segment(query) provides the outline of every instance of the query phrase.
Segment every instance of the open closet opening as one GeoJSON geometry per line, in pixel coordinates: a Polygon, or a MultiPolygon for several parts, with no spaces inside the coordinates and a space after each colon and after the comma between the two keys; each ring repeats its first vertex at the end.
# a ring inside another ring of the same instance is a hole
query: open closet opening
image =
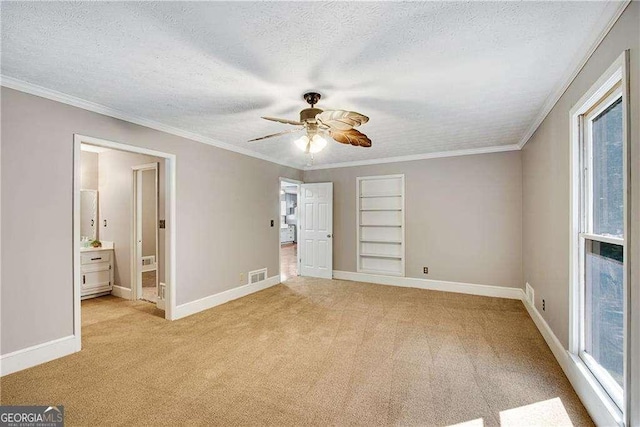
{"type": "Polygon", "coordinates": [[[292,180],[281,178],[279,191],[280,211],[280,270],[281,282],[299,275],[299,264],[298,241],[299,230],[298,205],[299,199],[300,181],[292,180]]]}

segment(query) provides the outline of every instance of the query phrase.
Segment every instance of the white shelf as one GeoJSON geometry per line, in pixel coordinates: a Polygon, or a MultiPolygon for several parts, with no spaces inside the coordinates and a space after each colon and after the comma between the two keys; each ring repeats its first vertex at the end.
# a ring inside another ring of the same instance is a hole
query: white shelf
{"type": "Polygon", "coordinates": [[[380,194],[362,195],[362,194],[358,197],[363,198],[372,198],[391,197],[402,197],[402,194],[380,194]]]}
{"type": "Polygon", "coordinates": [[[357,177],[357,241],[357,271],[365,273],[378,274],[393,276],[404,276],[405,266],[404,233],[404,175],[388,175],[382,176],[357,177]]]}
{"type": "Polygon", "coordinates": [[[375,254],[365,254],[361,253],[360,255],[361,257],[376,258],[381,258],[396,259],[401,260],[402,258],[402,256],[391,255],[375,254]]]}

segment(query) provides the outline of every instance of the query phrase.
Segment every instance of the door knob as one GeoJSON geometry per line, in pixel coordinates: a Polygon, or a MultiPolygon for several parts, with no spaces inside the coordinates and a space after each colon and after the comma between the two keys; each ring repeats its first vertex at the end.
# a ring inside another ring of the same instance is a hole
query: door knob
{"type": "Polygon", "coordinates": [[[331,238],[333,236],[331,234],[327,234],[327,238],[331,238]]]}

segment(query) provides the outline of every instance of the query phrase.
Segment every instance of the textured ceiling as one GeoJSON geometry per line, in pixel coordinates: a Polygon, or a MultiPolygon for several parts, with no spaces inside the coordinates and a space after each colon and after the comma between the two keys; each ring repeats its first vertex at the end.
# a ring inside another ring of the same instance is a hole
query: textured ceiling
{"type": "Polygon", "coordinates": [[[371,117],[371,121],[360,129],[373,140],[373,148],[351,147],[333,143],[315,157],[315,164],[321,164],[505,145],[518,143],[576,59],[584,54],[584,46],[601,27],[607,4],[603,2],[462,2],[393,3],[259,2],[216,3],[166,2],[152,3],[60,2],[45,3],[2,2],[2,74],[220,141],[255,151],[288,164],[304,166],[308,160],[293,145],[293,134],[254,144],[244,142],[248,139],[283,130],[288,126],[260,120],[265,115],[297,119],[298,111],[306,106],[300,95],[311,88],[324,94],[318,107],[355,110],[371,117]]]}

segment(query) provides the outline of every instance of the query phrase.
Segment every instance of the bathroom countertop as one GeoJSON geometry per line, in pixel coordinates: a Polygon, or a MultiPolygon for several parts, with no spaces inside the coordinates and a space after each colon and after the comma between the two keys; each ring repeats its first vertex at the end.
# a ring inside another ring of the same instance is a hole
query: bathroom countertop
{"type": "Polygon", "coordinates": [[[81,247],[80,250],[81,253],[86,252],[90,252],[104,250],[112,250],[113,248],[113,242],[103,241],[102,242],[102,246],[97,248],[91,247],[81,247]]]}

